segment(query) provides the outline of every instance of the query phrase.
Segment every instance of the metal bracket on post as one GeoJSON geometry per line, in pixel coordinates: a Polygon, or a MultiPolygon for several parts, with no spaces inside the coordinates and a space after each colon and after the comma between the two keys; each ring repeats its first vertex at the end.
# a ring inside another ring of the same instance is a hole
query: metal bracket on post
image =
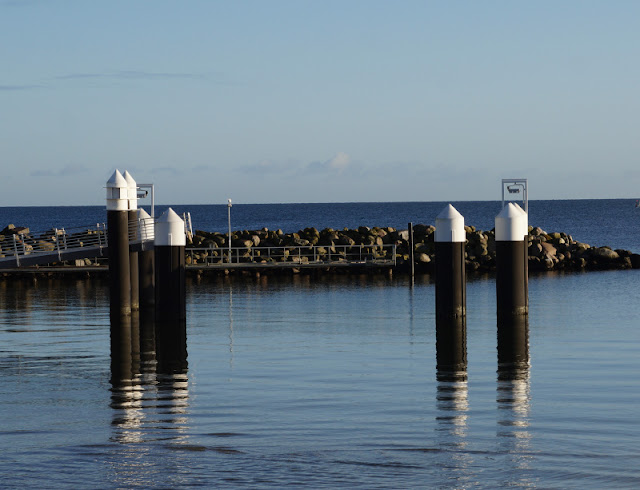
{"type": "Polygon", "coordinates": [[[137,184],[137,189],[142,189],[142,191],[136,195],[138,199],[146,198],[150,193],[151,200],[151,204],[150,208],[151,212],[150,214],[152,218],[155,218],[155,203],[154,188],[154,184],[137,184]]]}
{"type": "Polygon", "coordinates": [[[505,201],[513,201],[513,199],[509,199],[505,200],[505,189],[509,196],[518,197],[517,199],[522,201],[524,205],[524,210],[528,215],[528,202],[527,183],[527,179],[502,179],[502,206],[504,209],[505,201]]]}

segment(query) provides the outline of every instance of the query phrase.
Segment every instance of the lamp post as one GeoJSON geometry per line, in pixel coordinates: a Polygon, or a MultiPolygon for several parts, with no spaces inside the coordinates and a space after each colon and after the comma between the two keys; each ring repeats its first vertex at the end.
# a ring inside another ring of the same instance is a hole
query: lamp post
{"type": "Polygon", "coordinates": [[[230,264],[232,259],[231,256],[231,213],[232,201],[229,197],[228,202],[228,245],[229,255],[228,260],[230,264]]]}

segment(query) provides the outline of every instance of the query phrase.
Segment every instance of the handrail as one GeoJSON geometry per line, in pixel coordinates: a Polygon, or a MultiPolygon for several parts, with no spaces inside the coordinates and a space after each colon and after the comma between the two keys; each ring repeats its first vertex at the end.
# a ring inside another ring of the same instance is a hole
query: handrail
{"type": "Polygon", "coordinates": [[[211,248],[187,248],[185,252],[188,265],[219,266],[248,263],[274,265],[278,264],[317,265],[355,264],[372,265],[395,265],[397,257],[395,244],[387,245],[370,245],[296,246],[290,245],[253,247],[211,248]]]}
{"type": "Polygon", "coordinates": [[[22,258],[27,256],[50,255],[60,260],[65,252],[85,248],[97,248],[100,252],[107,245],[106,226],[103,222],[93,226],[65,229],[54,228],[41,232],[16,233],[12,235],[13,245],[13,254],[7,254],[8,250],[3,250],[4,255],[0,260],[15,260],[16,266],[20,267],[22,258]]]}

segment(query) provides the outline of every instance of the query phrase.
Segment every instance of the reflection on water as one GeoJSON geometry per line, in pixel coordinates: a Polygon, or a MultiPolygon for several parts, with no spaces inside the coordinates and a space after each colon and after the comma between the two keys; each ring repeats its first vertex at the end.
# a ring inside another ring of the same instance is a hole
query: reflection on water
{"type": "Polygon", "coordinates": [[[467,357],[466,334],[466,319],[463,315],[462,317],[438,317],[436,325],[436,344],[437,380],[450,381],[462,380],[466,381],[467,377],[467,357]]]}
{"type": "Polygon", "coordinates": [[[465,485],[471,476],[470,468],[473,462],[472,457],[467,451],[468,445],[468,414],[469,410],[468,391],[467,360],[466,317],[454,317],[437,317],[436,326],[436,376],[438,381],[437,388],[437,424],[436,431],[441,449],[446,449],[450,457],[450,461],[446,464],[453,477],[459,485],[465,485]]]}
{"type": "MultiPolygon", "coordinates": [[[[530,426],[530,378],[529,367],[528,316],[524,315],[514,316],[498,317],[498,359],[497,382],[497,406],[498,410],[497,429],[498,443],[501,450],[511,455],[509,461],[513,470],[525,470],[530,469],[533,458],[532,454],[530,426]]],[[[534,484],[534,482],[523,480],[519,484],[534,484]]]]}
{"type": "Polygon", "coordinates": [[[433,286],[417,279],[412,291],[406,278],[367,277],[225,279],[206,281],[190,290],[188,363],[184,324],[159,324],[148,315],[113,320],[109,337],[108,288],[96,281],[57,283],[41,280],[35,285],[5,282],[0,288],[0,432],[6,448],[0,471],[15,487],[178,488],[189,486],[283,487],[290,486],[381,488],[504,488],[510,486],[566,487],[568,482],[584,488],[637,488],[637,430],[634,417],[638,402],[638,338],[636,301],[622,311],[606,309],[584,296],[601,294],[605,279],[612,296],[621,297],[631,289],[613,287],[621,275],[593,273],[586,282],[579,276],[554,279],[555,289],[532,288],[531,350],[526,317],[496,324],[493,281],[470,283],[468,323],[444,325],[436,337],[433,286]],[[553,302],[561,289],[580,290],[589,287],[571,301],[553,302]],[[613,313],[617,314],[616,329],[602,329],[613,313]],[[549,328],[549,317],[568,328],[549,328]]]}
{"type": "Polygon", "coordinates": [[[162,440],[174,445],[187,443],[187,437],[189,400],[187,367],[186,326],[184,321],[163,322],[154,320],[153,313],[143,312],[126,317],[111,316],[111,399],[113,435],[110,440],[124,445],[125,471],[118,469],[115,477],[120,483],[135,484],[143,481],[144,466],[139,464],[141,456],[150,449],[142,443],[162,440]]]}

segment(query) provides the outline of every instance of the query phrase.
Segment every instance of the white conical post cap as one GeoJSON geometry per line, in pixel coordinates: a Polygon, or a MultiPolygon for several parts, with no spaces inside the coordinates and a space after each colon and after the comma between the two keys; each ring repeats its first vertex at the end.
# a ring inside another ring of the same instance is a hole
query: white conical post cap
{"type": "Polygon", "coordinates": [[[184,221],[180,218],[178,214],[169,207],[158,219],[155,224],[155,246],[186,246],[186,237],[184,221]]]}
{"type": "Polygon", "coordinates": [[[526,212],[516,204],[509,202],[495,218],[495,237],[496,241],[523,241],[528,232],[528,217],[526,212]]]}
{"type": "Polygon", "coordinates": [[[141,235],[143,239],[148,240],[153,240],[155,235],[155,226],[151,217],[143,208],[138,208],[138,217],[140,225],[141,235]]]}
{"type": "Polygon", "coordinates": [[[106,185],[107,211],[123,211],[128,209],[128,186],[127,182],[117,168],[114,173],[108,181],[106,185]]]}
{"type": "Polygon", "coordinates": [[[136,182],[128,171],[125,171],[123,175],[127,183],[128,193],[129,206],[129,210],[137,210],[137,184],[136,182]]]}
{"type": "Polygon", "coordinates": [[[440,242],[457,243],[466,241],[466,234],[464,226],[464,218],[450,203],[436,218],[435,242],[440,242]]]}

